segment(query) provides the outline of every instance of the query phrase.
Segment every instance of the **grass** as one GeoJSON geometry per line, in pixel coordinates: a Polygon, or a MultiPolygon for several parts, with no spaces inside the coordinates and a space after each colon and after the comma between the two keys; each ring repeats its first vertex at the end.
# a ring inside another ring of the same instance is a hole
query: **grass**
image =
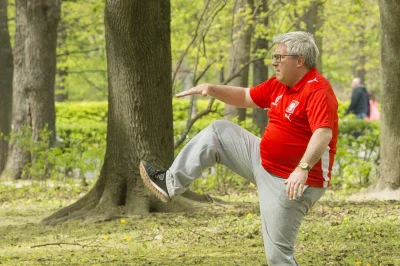
{"type": "MultiPolygon", "coordinates": [[[[139,216],[88,225],[77,220],[53,226],[45,226],[39,221],[61,207],[69,204],[88,192],[89,188],[73,182],[52,182],[40,183],[0,182],[0,265],[250,265],[259,265],[266,264],[261,236],[261,225],[256,193],[251,190],[245,193],[232,193],[221,198],[235,202],[234,206],[207,205],[197,212],[173,214],[157,213],[147,216],[139,216]]],[[[314,207],[306,218],[301,227],[296,248],[296,256],[303,265],[400,265],[400,202],[388,201],[349,202],[337,192],[330,190],[314,207]]]]}

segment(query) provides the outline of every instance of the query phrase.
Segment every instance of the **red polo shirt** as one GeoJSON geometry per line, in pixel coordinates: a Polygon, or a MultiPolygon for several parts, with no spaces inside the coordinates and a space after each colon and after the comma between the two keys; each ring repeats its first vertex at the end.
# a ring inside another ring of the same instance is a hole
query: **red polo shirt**
{"type": "Polygon", "coordinates": [[[329,186],[336,147],[338,135],[338,113],[337,115],[338,103],[336,97],[328,81],[314,68],[313,68],[298,82],[291,88],[281,83],[274,77],[250,89],[250,94],[253,101],[260,107],[268,110],[269,121],[260,143],[260,154],[263,167],[271,173],[287,179],[299,163],[305,152],[310,139],[315,130],[322,127],[328,127],[332,130],[333,136],[326,150],[320,159],[311,170],[306,184],[315,187],[325,187],[329,186]]]}

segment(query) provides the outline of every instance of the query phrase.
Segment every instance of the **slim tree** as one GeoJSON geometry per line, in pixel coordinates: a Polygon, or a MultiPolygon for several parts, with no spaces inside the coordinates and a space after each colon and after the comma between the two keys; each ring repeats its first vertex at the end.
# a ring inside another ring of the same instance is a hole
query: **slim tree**
{"type": "MultiPolygon", "coordinates": [[[[240,72],[239,75],[229,82],[229,85],[243,87],[247,87],[248,85],[249,67],[244,65],[248,64],[250,60],[250,47],[252,27],[248,22],[248,14],[247,10],[253,8],[253,0],[239,0],[235,2],[233,10],[233,19],[232,42],[232,47],[230,52],[229,75],[240,72]]],[[[246,119],[246,110],[242,108],[237,108],[233,106],[227,105],[225,107],[225,118],[231,119],[238,114],[240,122],[246,119]]]]}
{"type": "MultiPolygon", "coordinates": [[[[254,37],[255,37],[254,46],[255,53],[257,57],[261,58],[253,62],[253,86],[260,84],[268,79],[268,68],[264,61],[263,55],[264,57],[269,50],[267,38],[269,36],[265,36],[257,32],[258,28],[268,28],[268,18],[267,14],[268,8],[267,0],[259,0],[259,6],[256,6],[257,11],[258,23],[255,28],[255,32],[254,37]]],[[[260,135],[264,132],[266,126],[268,121],[268,117],[265,110],[259,108],[253,109],[253,122],[258,126],[260,135]]]]}
{"type": "Polygon", "coordinates": [[[398,115],[400,112],[400,61],[397,59],[400,58],[400,15],[400,4],[394,0],[379,0],[380,9],[381,29],[381,60],[382,68],[381,75],[382,79],[381,88],[381,95],[382,109],[380,142],[381,144],[381,156],[379,170],[379,175],[377,185],[377,189],[388,189],[395,190],[400,188],[400,165],[399,161],[400,155],[400,122],[398,115]]]}
{"type": "Polygon", "coordinates": [[[8,26],[7,4],[7,0],[0,0],[0,175],[5,167],[7,157],[8,143],[6,139],[9,135],[11,128],[12,95],[13,64],[12,51],[8,26]]]}
{"type": "Polygon", "coordinates": [[[323,25],[324,20],[323,19],[324,1],[320,0],[311,0],[309,10],[307,11],[305,15],[304,20],[306,24],[306,31],[312,33],[314,36],[315,42],[318,47],[319,47],[320,55],[318,58],[317,63],[317,68],[322,74],[322,43],[323,45],[321,33],[319,32],[323,25]]]}

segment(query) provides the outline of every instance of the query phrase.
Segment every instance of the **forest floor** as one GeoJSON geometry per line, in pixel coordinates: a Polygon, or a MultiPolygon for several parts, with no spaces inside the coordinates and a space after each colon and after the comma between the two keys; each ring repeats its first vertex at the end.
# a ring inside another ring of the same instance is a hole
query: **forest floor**
{"type": "MultiPolygon", "coordinates": [[[[49,181],[44,183],[0,182],[0,265],[241,265],[266,265],[261,235],[261,226],[257,195],[254,188],[244,192],[234,192],[227,196],[219,196],[219,198],[235,203],[231,205],[208,204],[192,213],[156,213],[146,216],[127,217],[101,223],[89,224],[79,221],[72,221],[52,226],[43,225],[40,221],[61,207],[71,204],[78,198],[86,194],[90,188],[71,182],[53,182],[49,181]]],[[[296,256],[302,265],[400,265],[400,201],[352,201],[346,200],[347,196],[337,191],[329,190],[312,209],[301,226],[296,247],[296,256]]]]}

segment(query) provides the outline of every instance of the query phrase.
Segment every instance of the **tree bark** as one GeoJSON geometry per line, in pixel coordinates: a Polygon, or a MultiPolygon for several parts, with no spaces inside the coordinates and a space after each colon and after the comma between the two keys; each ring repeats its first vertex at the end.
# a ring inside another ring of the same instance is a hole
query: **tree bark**
{"type": "MultiPolygon", "coordinates": [[[[229,75],[230,76],[241,70],[240,74],[231,81],[229,85],[241,87],[248,87],[249,66],[242,67],[250,61],[250,47],[252,27],[248,22],[246,18],[247,15],[243,16],[245,8],[253,7],[253,0],[239,0],[235,2],[233,13],[232,47],[230,52],[229,75]]],[[[225,118],[230,120],[237,115],[239,116],[239,121],[245,120],[246,116],[246,109],[242,108],[236,108],[235,106],[227,105],[225,107],[225,118]]]]}
{"type": "Polygon", "coordinates": [[[322,72],[323,74],[322,57],[322,36],[320,32],[319,32],[323,25],[324,21],[323,17],[324,1],[318,0],[315,0],[311,1],[309,9],[305,16],[304,20],[306,24],[306,31],[312,33],[314,36],[315,42],[319,49],[320,55],[317,60],[317,68],[321,74],[322,72]]]}
{"type": "MultiPolygon", "coordinates": [[[[66,86],[66,82],[68,75],[68,66],[64,66],[57,68],[56,75],[57,73],[57,75],[55,91],[55,101],[58,102],[63,102],[68,100],[68,92],[66,86]]],[[[67,31],[66,29],[67,25],[61,21],[58,28],[58,34],[57,49],[61,49],[59,48],[66,42],[67,36],[67,31]]],[[[64,58],[65,62],[68,58],[68,50],[64,58]]]]}
{"type": "Polygon", "coordinates": [[[136,215],[144,215],[154,211],[185,211],[190,204],[186,204],[185,199],[179,198],[168,204],[164,204],[154,198],[144,186],[139,174],[139,163],[141,159],[149,161],[160,169],[167,169],[173,161],[173,125],[171,93],[172,89],[170,35],[170,1],[116,0],[107,0],[105,10],[106,46],[109,82],[107,142],[105,158],[99,178],[93,189],[85,196],[73,204],[62,209],[44,220],[47,223],[55,223],[68,219],[78,218],[90,222],[108,220],[116,217],[136,215]]]}
{"type": "MultiPolygon", "coordinates": [[[[265,64],[263,58],[253,62],[253,86],[260,84],[268,79],[268,68],[265,64]]],[[[255,108],[253,111],[253,121],[255,125],[259,128],[259,132],[260,136],[262,135],[268,122],[268,117],[266,114],[266,110],[259,108],[255,108]]],[[[256,51],[261,51],[261,53],[267,54],[268,49],[269,49],[268,45],[268,41],[266,39],[267,36],[258,36],[255,41],[254,45],[254,49],[256,52],[256,54],[260,54],[256,51]]],[[[268,5],[267,0],[262,0],[257,10],[257,17],[259,17],[263,12],[265,15],[268,10],[268,5]]],[[[261,19],[259,23],[261,23],[262,27],[268,27],[268,16],[264,15],[261,19]]]]}
{"type": "Polygon", "coordinates": [[[355,54],[356,58],[354,59],[355,65],[354,64],[355,69],[354,73],[354,77],[359,77],[361,80],[362,84],[366,85],[367,69],[366,71],[367,56],[365,50],[366,27],[363,24],[358,26],[357,32],[357,36],[358,40],[355,44],[357,48],[358,53],[355,54]]]}
{"type": "Polygon", "coordinates": [[[376,189],[390,189],[394,190],[400,188],[400,165],[399,161],[400,155],[400,119],[397,117],[400,112],[400,61],[397,59],[400,58],[400,25],[400,6],[397,1],[379,0],[380,9],[381,29],[381,57],[382,71],[381,96],[382,108],[380,142],[381,144],[379,174],[376,189]]]}
{"type": "Polygon", "coordinates": [[[0,70],[0,143],[0,176],[3,171],[6,163],[7,157],[8,143],[7,139],[9,136],[11,129],[12,91],[13,69],[13,60],[10,39],[10,35],[8,29],[7,0],[0,0],[0,70]]]}
{"type": "MultiPolygon", "coordinates": [[[[31,140],[34,142],[40,140],[40,133],[46,128],[52,133],[48,141],[49,148],[53,145],[55,137],[55,120],[54,89],[56,65],[56,55],[57,27],[60,17],[60,1],[32,0],[16,0],[16,29],[14,45],[14,74],[13,87],[12,136],[23,134],[29,127],[32,131],[31,140]]],[[[12,179],[20,179],[24,165],[32,158],[36,158],[36,153],[28,154],[25,146],[21,146],[16,138],[12,138],[9,145],[8,158],[3,174],[12,179]]]]}
{"type": "Polygon", "coordinates": [[[13,63],[12,50],[10,42],[10,37],[8,27],[7,0],[0,0],[0,96],[0,165],[0,176],[6,164],[8,146],[8,142],[6,138],[9,137],[11,126],[12,98],[12,90],[13,68],[13,63]]]}

